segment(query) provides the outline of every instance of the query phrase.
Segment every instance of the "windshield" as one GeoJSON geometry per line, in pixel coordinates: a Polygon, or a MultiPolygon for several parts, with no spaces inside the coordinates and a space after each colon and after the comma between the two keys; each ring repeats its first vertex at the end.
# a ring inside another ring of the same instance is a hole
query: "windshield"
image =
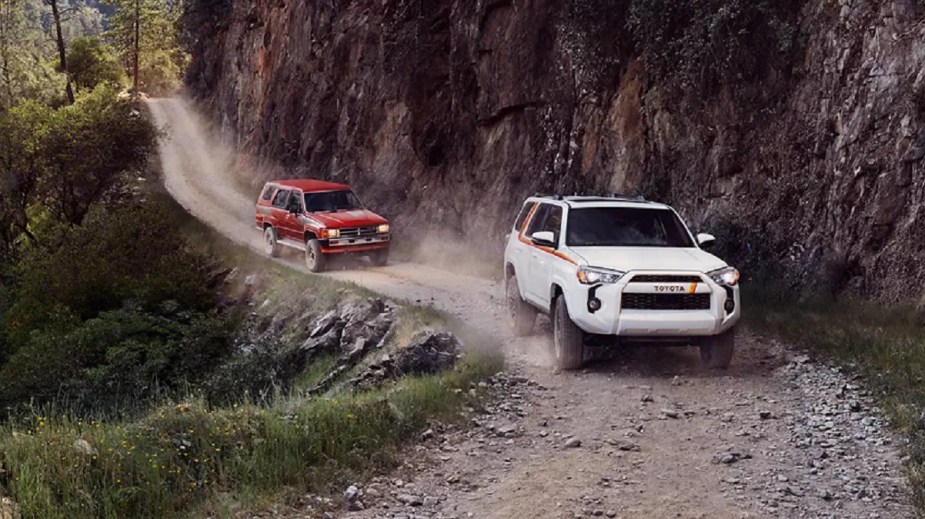
{"type": "Polygon", "coordinates": [[[690,236],[683,224],[673,211],[662,209],[648,209],[609,207],[572,209],[568,216],[567,244],[574,247],[591,246],[660,247],[674,247],[689,248],[695,247],[690,236]]]}
{"type": "Polygon", "coordinates": [[[304,195],[306,212],[331,212],[345,210],[362,209],[362,205],[356,196],[352,191],[332,191],[328,192],[307,193],[304,195]]]}

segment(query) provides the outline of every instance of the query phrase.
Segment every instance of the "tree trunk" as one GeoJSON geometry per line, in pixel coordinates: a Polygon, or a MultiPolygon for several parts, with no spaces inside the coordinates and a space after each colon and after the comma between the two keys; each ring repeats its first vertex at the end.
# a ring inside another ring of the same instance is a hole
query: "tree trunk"
{"type": "Polygon", "coordinates": [[[134,55],[134,87],[133,94],[136,98],[139,94],[139,66],[140,44],[140,0],[135,0],[135,11],[134,28],[135,32],[134,37],[134,47],[133,51],[134,55]]]}
{"type": "Polygon", "coordinates": [[[48,0],[51,6],[56,32],[60,63],[60,67],[65,76],[67,81],[66,88],[66,93],[69,104],[73,104],[75,101],[70,75],[67,68],[66,53],[66,49],[62,31],[61,18],[58,6],[58,0],[48,0]]]}

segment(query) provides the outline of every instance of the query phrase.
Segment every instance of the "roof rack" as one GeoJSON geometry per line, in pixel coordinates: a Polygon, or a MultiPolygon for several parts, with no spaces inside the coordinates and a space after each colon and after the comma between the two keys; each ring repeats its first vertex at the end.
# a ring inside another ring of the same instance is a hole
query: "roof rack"
{"type": "Polygon", "coordinates": [[[626,195],[618,193],[612,193],[611,198],[621,199],[633,201],[647,201],[645,197],[641,195],[626,195]]]}
{"type": "Polygon", "coordinates": [[[547,198],[558,201],[562,201],[568,198],[586,198],[609,199],[637,202],[649,202],[643,195],[626,195],[618,193],[612,193],[604,195],[582,194],[567,195],[557,194],[546,194],[538,193],[533,196],[540,198],[547,198]]]}
{"type": "Polygon", "coordinates": [[[550,198],[554,200],[560,201],[564,199],[564,196],[560,194],[552,194],[536,193],[533,197],[540,198],[550,198]]]}

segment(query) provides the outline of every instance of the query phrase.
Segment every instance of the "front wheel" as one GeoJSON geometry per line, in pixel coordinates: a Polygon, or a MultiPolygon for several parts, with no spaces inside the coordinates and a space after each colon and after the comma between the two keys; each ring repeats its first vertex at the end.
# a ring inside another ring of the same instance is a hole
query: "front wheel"
{"type": "Polygon", "coordinates": [[[706,368],[725,369],[730,365],[733,356],[735,340],[735,330],[733,328],[721,334],[704,339],[700,346],[700,350],[702,363],[706,368]]]}
{"type": "Polygon", "coordinates": [[[580,368],[583,362],[585,334],[571,319],[569,315],[564,295],[559,295],[555,301],[553,320],[553,330],[556,359],[558,367],[563,370],[575,370],[580,368]]]}
{"type": "Polygon", "coordinates": [[[508,319],[510,326],[514,332],[515,336],[522,337],[529,335],[532,331],[535,323],[537,313],[535,309],[522,299],[520,292],[518,282],[516,275],[513,275],[508,278],[506,289],[506,294],[508,313],[508,319]]]}
{"type": "Polygon", "coordinates": [[[379,267],[385,266],[388,262],[389,258],[389,249],[382,249],[372,252],[369,256],[371,261],[374,266],[379,267]]]}
{"type": "Polygon", "coordinates": [[[319,273],[324,271],[326,262],[326,258],[322,252],[320,242],[316,239],[310,239],[306,241],[305,258],[306,266],[312,273],[319,273]]]}

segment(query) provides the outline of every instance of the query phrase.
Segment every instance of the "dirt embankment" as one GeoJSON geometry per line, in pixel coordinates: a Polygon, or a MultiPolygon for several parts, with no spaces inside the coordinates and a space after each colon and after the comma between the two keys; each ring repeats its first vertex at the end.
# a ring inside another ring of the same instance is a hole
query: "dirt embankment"
{"type": "MultiPolygon", "coordinates": [[[[639,351],[628,359],[597,361],[580,373],[555,373],[550,363],[548,334],[541,332],[527,339],[512,339],[500,324],[501,290],[494,282],[412,263],[398,263],[381,269],[355,268],[327,274],[395,297],[431,304],[479,329],[504,351],[512,374],[493,382],[502,400],[491,408],[473,412],[473,426],[430,433],[404,473],[362,486],[364,510],[341,515],[363,517],[485,517],[512,518],[597,516],[620,517],[788,517],[911,517],[901,477],[898,448],[868,394],[847,374],[794,353],[785,346],[747,335],[740,336],[737,357],[728,373],[702,372],[696,352],[679,349],[639,351]]],[[[170,131],[159,144],[168,191],[192,214],[231,239],[261,252],[260,234],[252,225],[253,194],[239,191],[229,162],[183,100],[154,100],[150,107],[158,123],[170,131]]],[[[298,256],[282,259],[295,270],[304,268],[298,256]]]]}

